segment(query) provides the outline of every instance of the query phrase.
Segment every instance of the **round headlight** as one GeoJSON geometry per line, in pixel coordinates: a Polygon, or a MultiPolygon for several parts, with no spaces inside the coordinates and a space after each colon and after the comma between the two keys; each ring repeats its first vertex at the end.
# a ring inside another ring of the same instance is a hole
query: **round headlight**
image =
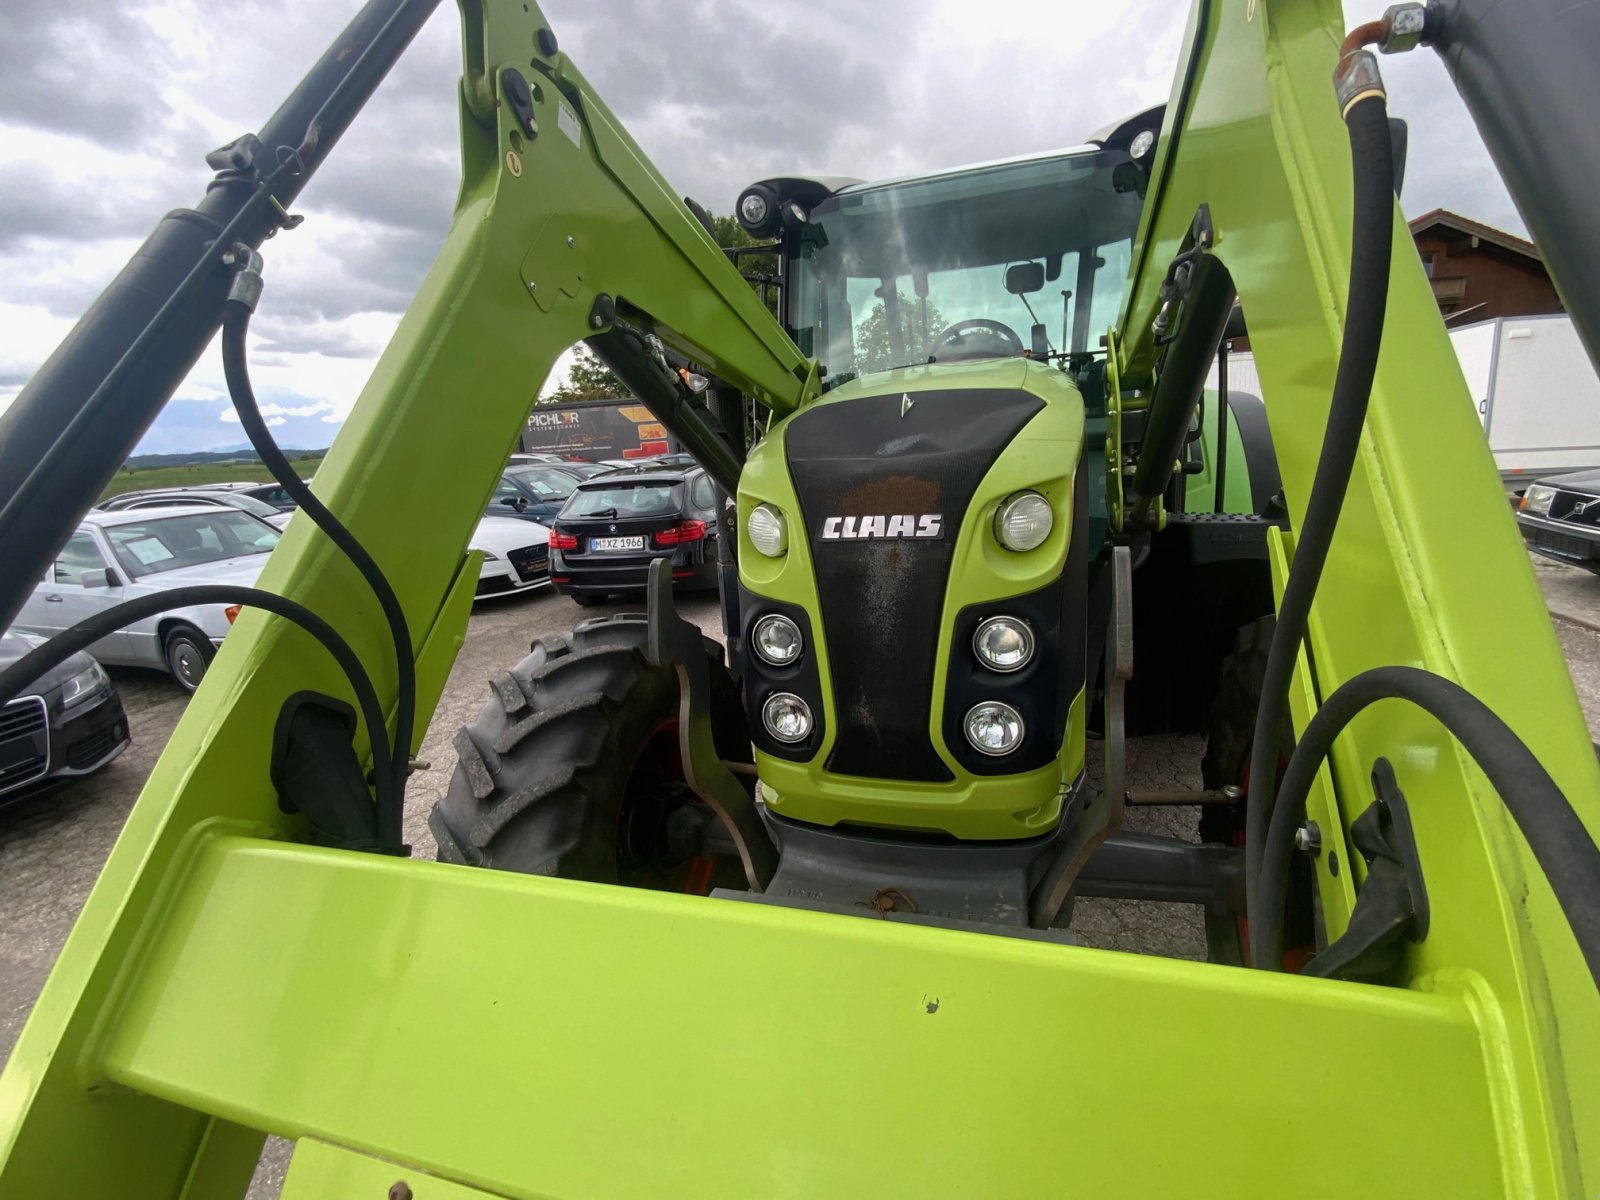
{"type": "Polygon", "coordinates": [[[1003,547],[1018,552],[1031,550],[1042,544],[1050,534],[1053,524],[1053,513],[1048,501],[1040,493],[1030,491],[1016,494],[1003,502],[997,512],[995,522],[995,535],[1003,547]]]}
{"type": "Polygon", "coordinates": [[[748,192],[740,200],[739,209],[740,215],[744,223],[757,226],[765,224],[770,214],[770,205],[765,196],[758,192],[748,192]]]}
{"type": "Polygon", "coordinates": [[[1020,715],[1013,706],[997,701],[986,701],[975,705],[968,713],[964,721],[965,734],[973,748],[986,755],[999,756],[1012,752],[1021,742],[1024,732],[1024,724],[1020,715]]]}
{"type": "Polygon", "coordinates": [[[780,614],[768,614],[757,621],[753,628],[752,637],[754,652],[764,661],[773,666],[787,666],[798,659],[803,648],[802,635],[796,623],[788,617],[780,614]]]}
{"type": "Polygon", "coordinates": [[[791,693],[779,692],[768,697],[762,708],[763,723],[768,733],[777,741],[788,744],[804,741],[809,735],[813,726],[812,715],[808,706],[800,697],[791,693]]]}
{"type": "Polygon", "coordinates": [[[754,547],[761,553],[769,557],[779,557],[786,553],[787,543],[785,523],[781,514],[770,504],[758,504],[751,512],[747,520],[747,533],[754,547]]]}
{"type": "Polygon", "coordinates": [[[998,672],[1012,672],[1024,667],[1033,658],[1036,642],[1031,626],[1025,620],[1008,616],[991,616],[981,621],[974,632],[973,646],[976,656],[985,667],[998,672]]]}
{"type": "Polygon", "coordinates": [[[1154,146],[1156,136],[1154,130],[1146,129],[1136,134],[1131,141],[1129,147],[1129,155],[1136,160],[1142,160],[1148,155],[1154,146]]]}

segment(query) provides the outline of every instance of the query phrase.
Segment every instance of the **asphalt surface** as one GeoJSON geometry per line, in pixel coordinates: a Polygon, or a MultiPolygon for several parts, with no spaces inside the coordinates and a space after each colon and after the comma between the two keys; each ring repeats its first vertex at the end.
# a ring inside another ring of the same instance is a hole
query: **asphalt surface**
{"type": "MultiPolygon", "coordinates": [[[[103,772],[0,809],[0,1057],[8,1056],[32,1005],[142,785],[188,698],[171,679],[156,672],[113,670],[134,732],[134,744],[103,772]]],[[[526,654],[532,638],[569,629],[580,620],[637,605],[585,610],[552,593],[542,592],[480,603],[471,619],[468,635],[420,751],[434,768],[413,778],[405,830],[416,854],[432,858],[436,850],[425,817],[446,786],[455,761],[450,739],[489,697],[488,680],[526,654]]],[[[1536,558],[1535,569],[1553,616],[1594,740],[1600,743],[1600,576],[1536,558]]],[[[1201,914],[1195,907],[1084,899],[1078,903],[1072,930],[1091,945],[1187,958],[1204,957],[1201,914]]],[[[1138,739],[1130,747],[1130,787],[1142,790],[1197,786],[1203,740],[1193,736],[1138,739]]],[[[1129,828],[1193,837],[1195,809],[1171,808],[1132,811],[1129,828]]],[[[288,1159],[289,1144],[271,1141],[249,1194],[252,1200],[277,1196],[288,1159]]],[[[720,636],[720,619],[712,596],[680,598],[680,610],[713,636],[720,636]]]]}

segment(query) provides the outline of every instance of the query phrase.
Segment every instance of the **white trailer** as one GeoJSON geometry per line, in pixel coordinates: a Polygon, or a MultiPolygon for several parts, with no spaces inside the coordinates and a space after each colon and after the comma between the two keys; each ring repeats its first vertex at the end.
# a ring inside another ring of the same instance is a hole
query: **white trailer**
{"type": "Polygon", "coordinates": [[[1600,467],[1600,380],[1568,316],[1558,315],[1497,318],[1449,331],[1501,476],[1512,491],[1520,492],[1537,477],[1600,467]]]}

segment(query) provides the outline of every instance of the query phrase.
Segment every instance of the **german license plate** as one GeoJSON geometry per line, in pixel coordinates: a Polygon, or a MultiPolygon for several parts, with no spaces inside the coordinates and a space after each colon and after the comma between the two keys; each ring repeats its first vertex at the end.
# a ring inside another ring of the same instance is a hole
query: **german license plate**
{"type": "Polygon", "coordinates": [[[598,552],[635,551],[644,549],[644,539],[642,535],[627,537],[597,537],[591,538],[591,550],[598,552]]]}

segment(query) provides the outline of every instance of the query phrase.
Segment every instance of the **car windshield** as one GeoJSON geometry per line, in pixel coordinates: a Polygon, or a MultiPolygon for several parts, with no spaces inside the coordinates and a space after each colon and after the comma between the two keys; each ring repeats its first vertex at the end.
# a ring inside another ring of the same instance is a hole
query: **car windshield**
{"type": "Polygon", "coordinates": [[[609,472],[614,469],[598,463],[591,463],[569,462],[561,465],[560,470],[585,480],[609,472]]]}
{"type": "Polygon", "coordinates": [[[229,493],[222,496],[226,503],[243,511],[262,518],[277,516],[279,512],[274,506],[248,494],[238,493],[229,493]]]}
{"type": "Polygon", "coordinates": [[[631,481],[619,480],[605,485],[586,485],[575,492],[561,513],[562,518],[605,517],[645,517],[677,513],[682,509],[680,483],[670,480],[648,481],[631,481]]]}
{"type": "Polygon", "coordinates": [[[105,533],[121,566],[132,576],[141,577],[242,556],[271,552],[279,539],[278,531],[255,517],[234,509],[219,509],[213,512],[164,517],[106,527],[105,533]]]}
{"type": "Polygon", "coordinates": [[[507,473],[540,500],[559,501],[570,495],[577,483],[577,479],[572,475],[554,467],[542,466],[526,466],[512,469],[507,473]]]}
{"type": "Polygon", "coordinates": [[[1120,308],[1142,201],[1135,190],[1114,178],[1117,165],[1129,161],[1122,152],[1088,151],[1041,160],[979,168],[937,178],[845,191],[818,204],[808,216],[813,232],[791,239],[788,323],[803,353],[820,358],[825,387],[862,373],[941,360],[1018,355],[1034,347],[1035,326],[1048,352],[1097,350],[1099,337],[1114,323],[1120,308]],[[1016,290],[1006,287],[1010,268],[1021,268],[1012,275],[1016,290]]]}

